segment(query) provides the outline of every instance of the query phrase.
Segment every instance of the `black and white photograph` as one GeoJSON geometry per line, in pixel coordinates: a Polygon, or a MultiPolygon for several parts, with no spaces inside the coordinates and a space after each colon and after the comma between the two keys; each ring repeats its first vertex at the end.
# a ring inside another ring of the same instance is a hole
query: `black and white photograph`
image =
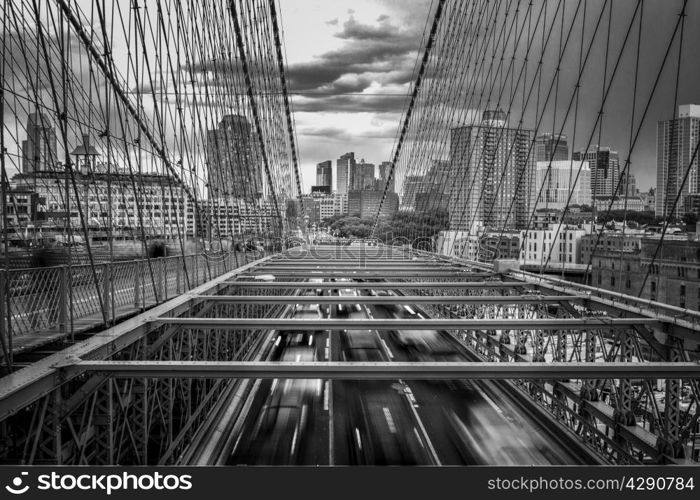
{"type": "Polygon", "coordinates": [[[258,498],[364,495],[398,498],[431,495],[430,482],[451,479],[484,498],[693,497],[700,457],[700,1],[678,0],[0,0],[0,111],[0,497],[73,498],[243,498],[237,480],[258,484],[258,498]],[[388,487],[386,494],[369,488],[368,476],[388,487]]]}

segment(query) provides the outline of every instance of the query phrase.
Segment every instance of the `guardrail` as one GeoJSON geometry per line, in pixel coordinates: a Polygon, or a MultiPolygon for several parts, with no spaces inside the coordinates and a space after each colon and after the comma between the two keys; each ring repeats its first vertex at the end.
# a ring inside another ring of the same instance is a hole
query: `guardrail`
{"type": "Polygon", "coordinates": [[[52,267],[0,270],[0,337],[8,350],[13,351],[13,340],[22,344],[20,337],[56,334],[71,334],[84,329],[89,325],[93,327],[112,324],[123,316],[138,312],[172,298],[223,274],[261,257],[261,252],[231,252],[220,254],[198,254],[105,263],[94,265],[65,265],[52,267]]]}

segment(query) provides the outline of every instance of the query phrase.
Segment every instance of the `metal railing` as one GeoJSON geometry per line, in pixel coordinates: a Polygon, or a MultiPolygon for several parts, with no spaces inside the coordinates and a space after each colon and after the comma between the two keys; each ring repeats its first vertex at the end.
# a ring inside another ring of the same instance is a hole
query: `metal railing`
{"type": "Polygon", "coordinates": [[[222,254],[198,254],[105,263],[94,265],[66,265],[50,267],[0,270],[0,336],[9,348],[18,343],[22,344],[21,337],[61,334],[69,335],[78,331],[112,324],[120,318],[164,302],[225,273],[260,258],[262,252],[229,252],[222,254]]]}

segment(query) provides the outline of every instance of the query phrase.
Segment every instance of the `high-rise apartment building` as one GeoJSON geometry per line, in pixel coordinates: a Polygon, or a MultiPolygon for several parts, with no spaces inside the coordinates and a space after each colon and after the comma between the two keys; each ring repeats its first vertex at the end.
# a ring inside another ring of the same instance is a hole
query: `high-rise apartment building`
{"type": "Polygon", "coordinates": [[[252,134],[252,129],[247,119],[240,115],[225,115],[216,129],[207,131],[207,155],[209,182],[209,198],[236,198],[250,201],[259,199],[263,194],[262,162],[252,134]]]}
{"type": "Polygon", "coordinates": [[[449,181],[450,191],[450,226],[452,230],[469,231],[479,226],[501,229],[518,229],[526,227],[534,202],[534,178],[535,164],[531,146],[534,139],[534,131],[508,128],[505,112],[499,111],[484,111],[480,125],[454,128],[451,132],[449,181]]]}
{"type": "Polygon", "coordinates": [[[346,194],[353,187],[356,162],[354,156],[354,152],[348,152],[336,160],[337,192],[346,194]]]}
{"type": "Polygon", "coordinates": [[[537,136],[535,142],[535,162],[550,161],[561,161],[569,159],[568,139],[566,135],[560,134],[545,133],[537,136]]]}
{"type": "Polygon", "coordinates": [[[541,191],[541,195],[537,201],[537,208],[543,208],[555,210],[564,210],[567,205],[591,205],[591,190],[590,186],[591,176],[590,166],[588,162],[576,162],[571,160],[551,161],[538,161],[536,165],[535,196],[541,191]]]}
{"type": "Polygon", "coordinates": [[[332,188],[333,184],[332,167],[332,161],[328,160],[317,164],[316,169],[316,186],[328,186],[332,188]]]}
{"type": "Polygon", "coordinates": [[[375,165],[370,163],[366,163],[363,158],[360,162],[355,164],[355,173],[354,173],[352,186],[354,190],[373,189],[375,176],[375,165]]]}
{"type": "Polygon", "coordinates": [[[57,143],[55,130],[44,114],[38,113],[29,113],[26,128],[27,139],[22,142],[22,172],[26,174],[43,171],[53,171],[57,162],[57,143]]]}
{"type": "MultiPolygon", "coordinates": [[[[604,147],[592,146],[590,149],[577,151],[573,153],[572,159],[576,162],[586,161],[589,163],[591,174],[591,190],[592,202],[595,203],[596,198],[611,198],[616,192],[617,185],[620,181],[620,168],[618,152],[608,147],[604,147]]],[[[617,189],[617,197],[624,194],[620,189],[617,189]]]]}
{"type": "MultiPolygon", "coordinates": [[[[379,174],[379,178],[385,185],[389,175],[391,171],[392,162],[386,161],[378,165],[379,174]]],[[[395,175],[392,175],[391,180],[389,184],[389,192],[395,192],[395,175]]]]}
{"type": "Polygon", "coordinates": [[[678,118],[672,120],[658,121],[657,126],[657,171],[656,216],[663,217],[677,217],[682,216],[686,205],[685,200],[686,195],[700,193],[700,176],[698,172],[699,160],[697,154],[691,166],[693,153],[700,139],[700,105],[680,105],[678,111],[678,118]],[[688,179],[683,183],[684,178],[689,168],[688,179]],[[674,209],[674,201],[679,197],[674,209]]]}

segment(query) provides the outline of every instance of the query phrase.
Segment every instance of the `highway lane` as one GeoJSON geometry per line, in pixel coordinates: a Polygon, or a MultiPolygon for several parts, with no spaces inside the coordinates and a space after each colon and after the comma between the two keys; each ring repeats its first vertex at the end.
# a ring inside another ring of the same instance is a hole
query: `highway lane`
{"type": "MultiPolygon", "coordinates": [[[[435,446],[442,463],[448,465],[470,464],[491,465],[545,465],[554,464],[569,465],[578,463],[577,459],[556,445],[547,441],[537,423],[528,418],[506,398],[500,395],[498,389],[491,383],[458,380],[449,382],[441,381],[410,381],[410,387],[416,400],[416,408],[426,425],[427,432],[435,446]]],[[[468,361],[463,346],[445,332],[427,331],[401,332],[384,331],[379,333],[396,361],[468,361]],[[421,334],[420,341],[416,341],[415,334],[421,334]]],[[[422,315],[415,307],[371,305],[369,309],[371,315],[378,318],[407,318],[422,315]]],[[[373,293],[368,289],[362,293],[373,293]]]]}
{"type": "MultiPolygon", "coordinates": [[[[440,465],[439,460],[423,423],[416,411],[404,384],[398,381],[333,381],[333,393],[334,463],[338,465],[440,465]]],[[[389,361],[390,357],[376,330],[347,329],[336,333],[338,347],[334,354],[344,361],[389,361]]],[[[333,310],[334,315],[351,319],[367,318],[368,310],[360,305],[346,306],[340,305],[333,310]]],[[[343,295],[354,295],[357,291],[340,288],[338,294],[343,295]]]]}
{"type": "MultiPolygon", "coordinates": [[[[537,423],[528,418],[490,383],[463,381],[336,381],[279,379],[258,382],[259,386],[227,463],[255,465],[350,465],[359,464],[444,465],[489,464],[499,465],[574,464],[577,460],[553,443],[547,443],[537,423]]],[[[349,329],[340,331],[280,332],[273,338],[267,359],[290,361],[332,360],[339,361],[445,361],[469,360],[463,346],[445,332],[431,331],[404,332],[349,329]]],[[[297,305],[292,314],[295,318],[345,317],[351,319],[421,317],[422,313],[412,306],[350,305],[319,306],[315,304],[297,305]]],[[[353,296],[357,291],[343,288],[340,281],[334,293],[353,296]]],[[[358,293],[376,293],[369,288],[358,293]]]]}
{"type": "MultiPolygon", "coordinates": [[[[283,465],[328,464],[329,419],[328,414],[327,386],[323,380],[276,379],[261,381],[253,402],[226,464],[233,465],[283,465]]],[[[274,335],[268,361],[303,361],[326,360],[327,332],[319,331],[310,332],[284,331],[274,335]]],[[[307,305],[295,308],[294,318],[303,319],[321,318],[321,314],[316,305],[307,305]]]]}

